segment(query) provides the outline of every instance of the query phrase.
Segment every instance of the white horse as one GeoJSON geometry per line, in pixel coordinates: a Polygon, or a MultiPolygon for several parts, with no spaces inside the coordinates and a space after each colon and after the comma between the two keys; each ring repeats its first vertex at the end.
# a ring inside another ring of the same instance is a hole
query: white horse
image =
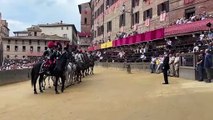
{"type": "Polygon", "coordinates": [[[70,85],[74,85],[75,83],[75,74],[76,68],[76,64],[75,64],[71,62],[69,62],[67,66],[66,75],[66,83],[67,81],[66,85],[67,83],[70,87],[70,85]]]}

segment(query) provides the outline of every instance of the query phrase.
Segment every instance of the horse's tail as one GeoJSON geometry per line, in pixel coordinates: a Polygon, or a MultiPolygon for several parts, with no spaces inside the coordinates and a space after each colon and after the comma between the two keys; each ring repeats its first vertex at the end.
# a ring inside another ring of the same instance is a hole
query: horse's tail
{"type": "Polygon", "coordinates": [[[35,73],[34,66],[31,71],[31,85],[33,86],[34,85],[35,73]]]}

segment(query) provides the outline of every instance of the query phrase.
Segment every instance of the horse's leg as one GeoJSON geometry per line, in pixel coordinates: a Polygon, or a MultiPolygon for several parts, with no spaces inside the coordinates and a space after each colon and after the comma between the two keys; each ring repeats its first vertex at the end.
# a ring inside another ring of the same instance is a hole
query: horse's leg
{"type": "Polygon", "coordinates": [[[48,84],[49,88],[51,88],[50,81],[51,77],[49,75],[48,80],[48,84]]]}
{"type": "Polygon", "coordinates": [[[79,84],[81,81],[82,75],[80,71],[79,74],[79,84]]]}
{"type": "Polygon", "coordinates": [[[57,75],[55,82],[55,93],[58,94],[59,94],[58,90],[57,89],[59,77],[57,75]]]}
{"type": "Polygon", "coordinates": [[[46,80],[45,82],[46,78],[47,77],[43,77],[43,80],[42,85],[44,91],[46,86],[46,80]]]}
{"type": "Polygon", "coordinates": [[[39,88],[41,93],[43,93],[42,87],[42,83],[44,78],[43,74],[41,74],[39,80],[39,88]]]}
{"type": "Polygon", "coordinates": [[[94,70],[94,66],[92,66],[91,69],[91,74],[94,75],[93,68],[94,70]]]}
{"type": "Polygon", "coordinates": [[[35,82],[33,83],[34,89],[34,94],[38,94],[36,89],[36,85],[38,76],[34,76],[36,77],[32,79],[35,79],[33,81],[35,82]]]}
{"type": "Polygon", "coordinates": [[[64,90],[64,89],[66,77],[67,76],[61,75],[62,84],[61,91],[63,94],[64,90]]]}

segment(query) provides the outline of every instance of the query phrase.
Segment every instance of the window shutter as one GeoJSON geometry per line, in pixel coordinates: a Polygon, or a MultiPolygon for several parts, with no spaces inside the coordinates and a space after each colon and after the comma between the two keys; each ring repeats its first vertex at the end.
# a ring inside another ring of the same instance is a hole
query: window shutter
{"type": "Polygon", "coordinates": [[[152,7],[150,10],[150,20],[152,17],[152,7]]]}
{"type": "Polygon", "coordinates": [[[157,15],[159,16],[161,14],[161,10],[162,4],[159,4],[157,7],[157,15]]]}
{"type": "Polygon", "coordinates": [[[166,12],[169,12],[169,1],[166,1],[165,4],[166,8],[166,12]]]}
{"type": "Polygon", "coordinates": [[[144,11],[143,14],[143,21],[145,21],[147,16],[147,11],[144,11]]]}

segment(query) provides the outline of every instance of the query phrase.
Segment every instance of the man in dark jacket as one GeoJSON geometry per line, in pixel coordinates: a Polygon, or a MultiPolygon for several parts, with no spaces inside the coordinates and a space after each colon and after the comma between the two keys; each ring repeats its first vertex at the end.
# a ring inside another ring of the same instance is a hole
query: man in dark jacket
{"type": "Polygon", "coordinates": [[[205,52],[204,68],[205,68],[207,76],[207,81],[205,82],[210,83],[212,78],[212,73],[213,59],[211,53],[210,55],[210,50],[208,49],[206,49],[205,52]]]}
{"type": "Polygon", "coordinates": [[[163,71],[164,79],[165,82],[162,84],[169,84],[168,79],[168,70],[170,69],[169,66],[169,57],[167,53],[166,52],[164,57],[162,71],[163,71]]]}

